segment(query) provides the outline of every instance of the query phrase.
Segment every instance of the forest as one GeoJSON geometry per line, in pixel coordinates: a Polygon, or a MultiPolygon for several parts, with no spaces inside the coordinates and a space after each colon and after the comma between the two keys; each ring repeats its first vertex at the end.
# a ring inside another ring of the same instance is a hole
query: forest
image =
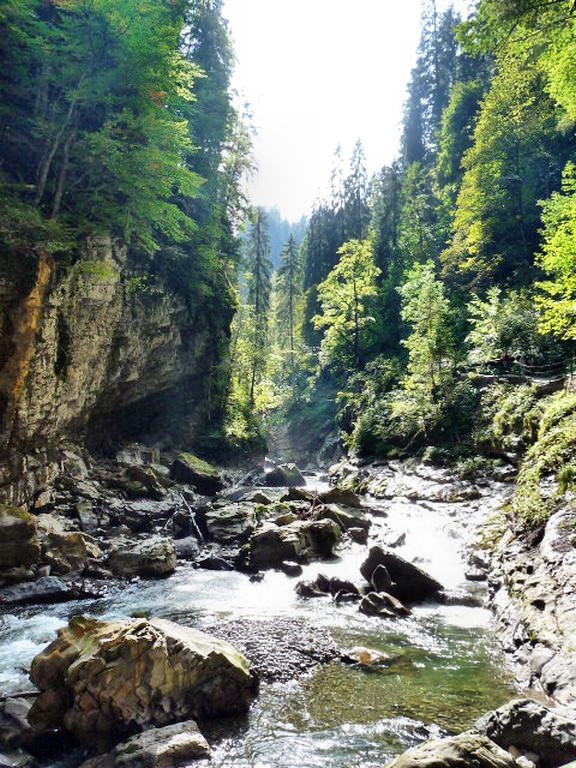
{"type": "Polygon", "coordinates": [[[475,13],[463,23],[452,8],[439,14],[433,1],[424,5],[421,38],[405,101],[402,140],[397,160],[368,179],[360,139],[346,167],[341,148],[336,148],[328,195],[314,205],[302,247],[286,241],[280,268],[273,274],[267,254],[266,210],[254,211],[247,254],[247,291],[236,327],[238,336],[231,429],[241,413],[248,428],[255,412],[270,425],[279,411],[298,427],[309,419],[338,421],[346,447],[364,457],[391,457],[423,453],[440,460],[513,454],[513,443],[528,445],[530,430],[517,428],[535,403],[533,379],[555,379],[570,371],[575,331],[575,251],[574,11],[570,3],[481,0],[475,13]],[[498,381],[487,387],[483,376],[500,374],[523,376],[525,383],[498,381]],[[318,412],[327,395],[335,406],[325,414],[318,412]]]}
{"type": "Polygon", "coordinates": [[[79,242],[104,231],[128,246],[132,264],[129,290],[138,296],[154,295],[159,280],[169,283],[198,317],[234,317],[227,353],[210,373],[215,392],[199,444],[209,453],[232,456],[263,451],[268,433],[284,422],[289,433],[310,422],[326,435],[336,420],[345,448],[365,457],[403,456],[425,451],[439,459],[514,452],[505,442],[531,442],[502,416],[516,409],[520,421],[533,404],[532,378],[556,378],[570,370],[575,334],[576,207],[573,7],[566,1],[483,0],[464,23],[451,8],[440,14],[432,0],[423,4],[421,38],[406,95],[401,145],[396,160],[369,179],[360,138],[348,160],[337,146],[327,193],[292,231],[278,212],[251,207],[242,182],[253,167],[250,116],[237,108],[232,91],[233,45],[220,2],[54,1],[8,0],[0,8],[1,40],[0,237],[5,254],[27,263],[49,258],[60,273],[103,269],[96,264],[79,263],[79,242]],[[524,375],[526,384],[479,386],[484,374],[524,375]],[[270,216],[275,262],[270,248],[270,216]]]}

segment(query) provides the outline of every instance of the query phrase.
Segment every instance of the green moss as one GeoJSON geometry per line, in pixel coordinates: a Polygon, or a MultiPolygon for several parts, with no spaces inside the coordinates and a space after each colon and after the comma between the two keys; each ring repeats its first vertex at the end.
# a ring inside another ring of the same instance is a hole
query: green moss
{"type": "Polygon", "coordinates": [[[118,278],[119,274],[112,263],[96,259],[84,259],[77,262],[72,269],[75,274],[85,277],[94,278],[103,282],[115,282],[118,278]]]}
{"type": "Polygon", "coordinates": [[[527,527],[533,528],[545,522],[564,499],[564,493],[572,484],[576,475],[576,394],[559,393],[542,401],[543,409],[536,442],[528,451],[520,468],[513,506],[516,517],[527,527]]]}
{"type": "Polygon", "coordinates": [[[536,438],[542,408],[538,402],[535,388],[530,385],[521,385],[495,384],[487,389],[482,395],[480,409],[480,421],[473,434],[475,447],[482,452],[491,454],[522,453],[536,438]]]}
{"type": "Polygon", "coordinates": [[[190,453],[186,452],[179,454],[178,458],[185,463],[195,472],[201,475],[217,477],[219,476],[218,470],[212,465],[206,461],[190,453]]]}

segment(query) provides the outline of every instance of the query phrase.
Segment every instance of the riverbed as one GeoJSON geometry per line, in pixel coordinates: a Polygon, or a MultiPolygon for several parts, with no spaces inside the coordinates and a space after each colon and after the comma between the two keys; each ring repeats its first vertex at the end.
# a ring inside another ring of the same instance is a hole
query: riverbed
{"type": "MultiPolygon", "coordinates": [[[[136,615],[159,616],[201,628],[240,619],[267,622],[291,619],[326,629],[343,651],[361,646],[388,655],[386,665],[350,665],[334,661],[292,681],[262,683],[259,698],[247,717],[201,725],[213,749],[213,765],[222,768],[309,768],[380,767],[397,754],[423,740],[468,728],[479,715],[506,702],[515,692],[512,673],[495,641],[489,610],[481,607],[447,606],[429,603],[414,607],[411,617],[391,620],[362,615],[355,604],[336,604],[327,597],[306,600],[295,595],[295,580],[278,571],[267,571],[261,581],[252,581],[243,573],[205,571],[183,564],[171,578],[112,585],[106,598],[47,606],[34,606],[11,611],[0,618],[0,690],[6,694],[30,688],[26,672],[34,655],[50,642],[72,614],[83,613],[107,619],[136,615]]],[[[421,499],[416,502],[403,497],[381,500],[366,499],[372,521],[370,544],[395,540],[405,533],[405,542],[394,550],[405,559],[415,561],[452,592],[483,598],[485,586],[464,580],[466,547],[482,520],[501,503],[502,488],[494,486],[475,502],[448,503],[421,499]]],[[[348,542],[333,561],[305,565],[303,579],[314,579],[319,572],[362,583],[359,568],[366,555],[366,546],[348,542]]],[[[78,763],[82,757],[67,756],[67,765],[78,763]]],[[[309,486],[322,488],[317,478],[310,479],[309,486]]]]}

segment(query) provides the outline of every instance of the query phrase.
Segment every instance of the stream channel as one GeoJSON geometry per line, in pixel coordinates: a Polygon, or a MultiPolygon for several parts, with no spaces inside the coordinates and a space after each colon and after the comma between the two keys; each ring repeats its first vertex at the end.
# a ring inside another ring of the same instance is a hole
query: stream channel
{"type": "MultiPolygon", "coordinates": [[[[333,662],[291,682],[262,683],[260,694],[248,716],[201,725],[213,749],[213,765],[219,768],[349,768],[381,768],[394,756],[424,740],[468,728],[479,715],[504,703],[515,694],[511,671],[495,641],[489,611],[484,608],[430,604],[416,605],[410,618],[390,620],[362,615],[355,604],[334,604],[329,598],[301,599],[294,591],[296,581],[277,571],[267,571],[262,581],[254,582],[242,573],[203,571],[184,564],[166,580],[144,580],[112,587],[107,597],[97,600],[14,609],[0,617],[0,692],[7,694],[30,687],[26,672],[34,656],[51,640],[72,614],[84,613],[104,619],[123,618],[136,613],[170,619],[202,628],[223,620],[245,619],[270,622],[296,618],[327,629],[342,650],[360,646],[391,655],[389,665],[368,667],[333,662]]],[[[447,503],[423,499],[416,503],[400,496],[387,501],[363,499],[373,512],[369,544],[389,541],[406,532],[406,542],[395,551],[407,560],[414,560],[448,589],[485,596],[486,586],[464,580],[466,540],[477,530],[478,521],[500,503],[505,489],[497,485],[484,490],[481,501],[447,503]]],[[[319,573],[363,583],[358,569],[367,554],[366,546],[348,543],[334,561],[306,565],[302,579],[314,579],[319,573]]],[[[308,478],[308,488],[321,490],[329,487],[317,478],[308,478]]],[[[82,757],[67,756],[66,765],[76,765],[82,757]]]]}

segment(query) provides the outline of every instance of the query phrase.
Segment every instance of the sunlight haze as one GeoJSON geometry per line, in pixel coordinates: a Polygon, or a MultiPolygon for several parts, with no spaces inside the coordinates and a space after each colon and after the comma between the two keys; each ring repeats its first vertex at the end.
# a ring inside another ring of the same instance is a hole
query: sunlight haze
{"type": "MultiPolygon", "coordinates": [[[[420,32],[421,0],[405,0],[400,4],[386,0],[363,0],[353,3],[347,0],[225,0],[224,16],[228,19],[238,61],[234,83],[243,100],[250,104],[257,134],[254,140],[254,151],[259,170],[250,182],[249,188],[253,204],[279,208],[284,216],[293,221],[308,213],[315,198],[326,190],[335,149],[340,143],[346,159],[358,137],[363,142],[369,174],[374,172],[397,156],[405,90],[415,58],[420,32]]],[[[454,5],[461,10],[468,4],[462,0],[454,5]]],[[[449,2],[438,2],[439,11],[448,6],[449,2]]]]}

